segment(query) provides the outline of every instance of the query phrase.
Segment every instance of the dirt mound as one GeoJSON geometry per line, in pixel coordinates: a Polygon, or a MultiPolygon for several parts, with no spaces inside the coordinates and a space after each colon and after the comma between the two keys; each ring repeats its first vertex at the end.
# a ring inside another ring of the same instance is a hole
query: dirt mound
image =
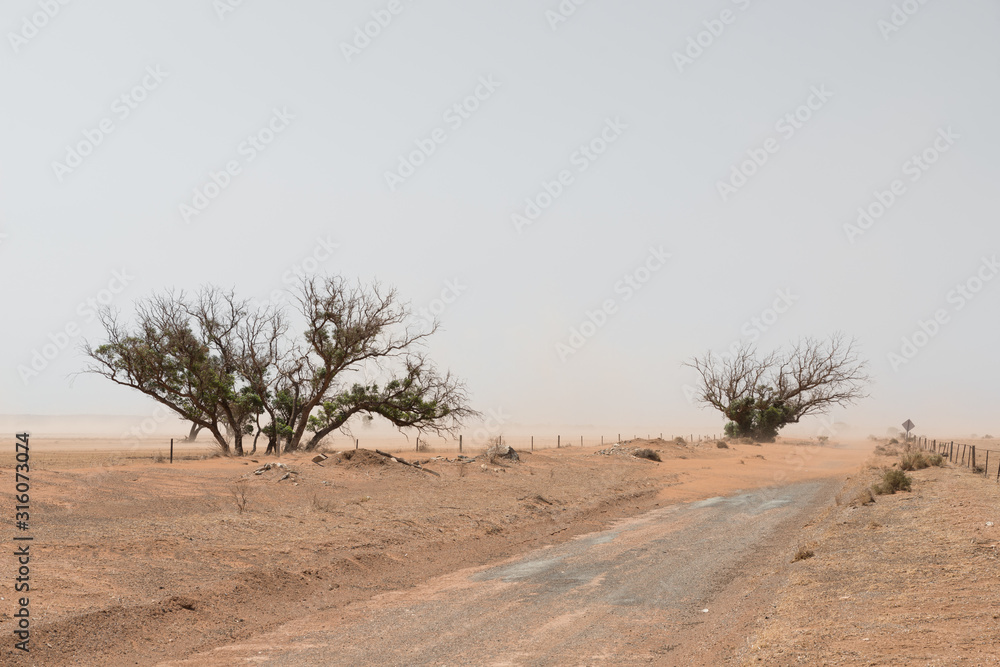
{"type": "Polygon", "coordinates": [[[342,451],[338,455],[337,462],[351,468],[357,467],[378,466],[385,466],[391,462],[391,460],[370,450],[364,449],[342,451]]]}
{"type": "MultiPolygon", "coordinates": [[[[661,461],[660,451],[648,447],[624,446],[620,443],[615,443],[612,447],[597,451],[596,454],[608,456],[617,456],[631,458],[639,458],[654,461],[661,461]]],[[[633,443],[638,441],[629,441],[633,443]]]]}

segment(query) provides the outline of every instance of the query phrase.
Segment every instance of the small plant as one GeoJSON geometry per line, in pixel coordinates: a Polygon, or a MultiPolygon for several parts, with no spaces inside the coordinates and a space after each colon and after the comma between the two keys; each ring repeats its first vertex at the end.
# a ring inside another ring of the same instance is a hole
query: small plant
{"type": "Polygon", "coordinates": [[[153,463],[163,463],[166,461],[166,457],[162,453],[161,451],[157,451],[157,453],[152,457],[153,463]]]}
{"type": "Polygon", "coordinates": [[[919,470],[930,467],[922,451],[908,451],[901,456],[899,465],[901,470],[906,471],[919,470]]]}
{"type": "Polygon", "coordinates": [[[891,445],[899,444],[899,441],[895,438],[893,438],[889,440],[888,444],[891,445]]]}
{"type": "Polygon", "coordinates": [[[727,449],[729,448],[728,444],[723,441],[717,441],[716,443],[716,447],[720,449],[727,449]]]}
{"type": "Polygon", "coordinates": [[[247,509],[249,502],[251,493],[248,480],[241,479],[233,484],[231,488],[231,494],[239,514],[243,514],[247,509]]]}
{"type": "Polygon", "coordinates": [[[813,550],[804,547],[800,547],[795,554],[792,562],[796,562],[808,559],[814,557],[815,554],[813,550]]]}
{"type": "Polygon", "coordinates": [[[686,445],[686,441],[681,437],[679,436],[674,439],[674,443],[682,446],[686,445]]]}
{"type": "Polygon", "coordinates": [[[882,456],[894,456],[900,453],[899,449],[893,446],[889,445],[883,445],[879,444],[874,449],[874,454],[882,456]]]}
{"type": "Polygon", "coordinates": [[[900,459],[900,469],[905,471],[914,470],[919,470],[934,466],[941,466],[943,463],[943,457],[939,454],[928,454],[925,452],[917,450],[912,450],[903,454],[900,459]]]}
{"type": "Polygon", "coordinates": [[[817,439],[820,445],[825,445],[829,442],[829,437],[827,436],[818,436],[817,439]]]}
{"type": "Polygon", "coordinates": [[[873,504],[876,501],[871,489],[865,488],[857,493],[851,501],[850,505],[853,506],[873,504]]]}
{"type": "Polygon", "coordinates": [[[661,458],[658,452],[651,449],[645,448],[637,449],[634,453],[635,457],[649,460],[657,462],[661,462],[661,458]]]}
{"type": "Polygon", "coordinates": [[[884,472],[882,481],[872,486],[873,493],[877,495],[885,495],[894,494],[898,491],[910,491],[912,480],[906,473],[898,469],[889,469],[884,472]]]}

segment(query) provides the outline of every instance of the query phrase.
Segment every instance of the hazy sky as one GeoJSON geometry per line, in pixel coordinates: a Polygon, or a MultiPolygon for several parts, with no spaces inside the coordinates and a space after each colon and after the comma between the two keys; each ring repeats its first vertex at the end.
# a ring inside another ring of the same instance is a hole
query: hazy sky
{"type": "MultiPolygon", "coordinates": [[[[997,340],[1000,336],[997,193],[1000,99],[1000,8],[994,0],[801,2],[792,0],[451,2],[438,0],[82,2],[11,0],[4,6],[0,74],[0,267],[6,362],[0,386],[0,414],[150,414],[150,401],[95,376],[69,377],[85,363],[78,346],[100,335],[91,304],[104,300],[124,309],[153,290],[215,283],[263,301],[287,288],[301,267],[393,284],[418,308],[434,308],[444,328],[429,345],[433,358],[467,380],[476,409],[501,411],[509,426],[567,424],[642,431],[720,430],[721,416],[690,404],[683,389],[697,377],[680,364],[689,356],[751,338],[763,349],[839,330],[858,338],[875,378],[870,400],[835,416],[864,434],[913,418],[924,433],[1000,431],[997,340]]],[[[822,423],[813,419],[796,432],[815,435],[822,423]]]]}

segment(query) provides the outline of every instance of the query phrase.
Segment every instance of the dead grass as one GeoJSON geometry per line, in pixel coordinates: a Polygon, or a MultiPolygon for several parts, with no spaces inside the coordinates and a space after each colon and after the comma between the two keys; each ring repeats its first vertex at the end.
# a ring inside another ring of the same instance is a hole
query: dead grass
{"type": "Polygon", "coordinates": [[[901,451],[900,449],[891,445],[885,445],[879,444],[874,449],[874,454],[881,456],[896,456],[900,455],[901,451]]]}
{"type": "Polygon", "coordinates": [[[871,489],[869,488],[863,488],[854,496],[849,504],[851,506],[863,506],[875,503],[875,498],[871,489]]]}
{"type": "Polygon", "coordinates": [[[660,454],[654,450],[647,448],[642,448],[636,450],[633,455],[638,458],[646,459],[657,462],[661,462],[662,460],[660,454]]]}
{"type": "Polygon", "coordinates": [[[931,454],[918,450],[912,450],[903,453],[900,457],[900,469],[906,471],[921,470],[933,466],[941,466],[943,463],[943,457],[938,454],[931,454]]]}
{"type": "Polygon", "coordinates": [[[815,555],[814,551],[803,546],[800,546],[793,557],[792,562],[796,562],[808,559],[814,557],[815,555]]]}
{"type": "Polygon", "coordinates": [[[311,506],[314,511],[321,512],[334,512],[337,505],[337,503],[331,499],[322,497],[318,494],[313,494],[311,501],[311,506]]]}
{"type": "MultiPolygon", "coordinates": [[[[919,473],[910,495],[885,498],[865,508],[839,507],[798,537],[822,556],[822,567],[794,565],[789,578],[746,651],[734,665],[996,665],[995,637],[998,630],[995,585],[997,528],[987,525],[997,514],[995,489],[963,471],[933,466],[919,473]]],[[[847,497],[854,493],[853,484],[868,478],[866,473],[848,482],[842,494],[847,497]]]]}

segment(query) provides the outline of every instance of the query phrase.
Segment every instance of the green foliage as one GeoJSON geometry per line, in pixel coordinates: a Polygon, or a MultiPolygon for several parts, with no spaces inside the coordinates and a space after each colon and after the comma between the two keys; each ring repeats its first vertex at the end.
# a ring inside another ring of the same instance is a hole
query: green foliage
{"type": "Polygon", "coordinates": [[[756,397],[747,397],[733,401],[723,413],[731,420],[724,427],[725,436],[732,438],[749,438],[758,442],[773,442],[781,428],[794,419],[794,411],[773,393],[770,387],[759,387],[756,397]]]}
{"type": "Polygon", "coordinates": [[[872,487],[872,491],[877,495],[883,495],[894,494],[898,491],[911,491],[912,479],[901,470],[897,469],[889,469],[884,472],[882,481],[876,484],[872,487]]]}

